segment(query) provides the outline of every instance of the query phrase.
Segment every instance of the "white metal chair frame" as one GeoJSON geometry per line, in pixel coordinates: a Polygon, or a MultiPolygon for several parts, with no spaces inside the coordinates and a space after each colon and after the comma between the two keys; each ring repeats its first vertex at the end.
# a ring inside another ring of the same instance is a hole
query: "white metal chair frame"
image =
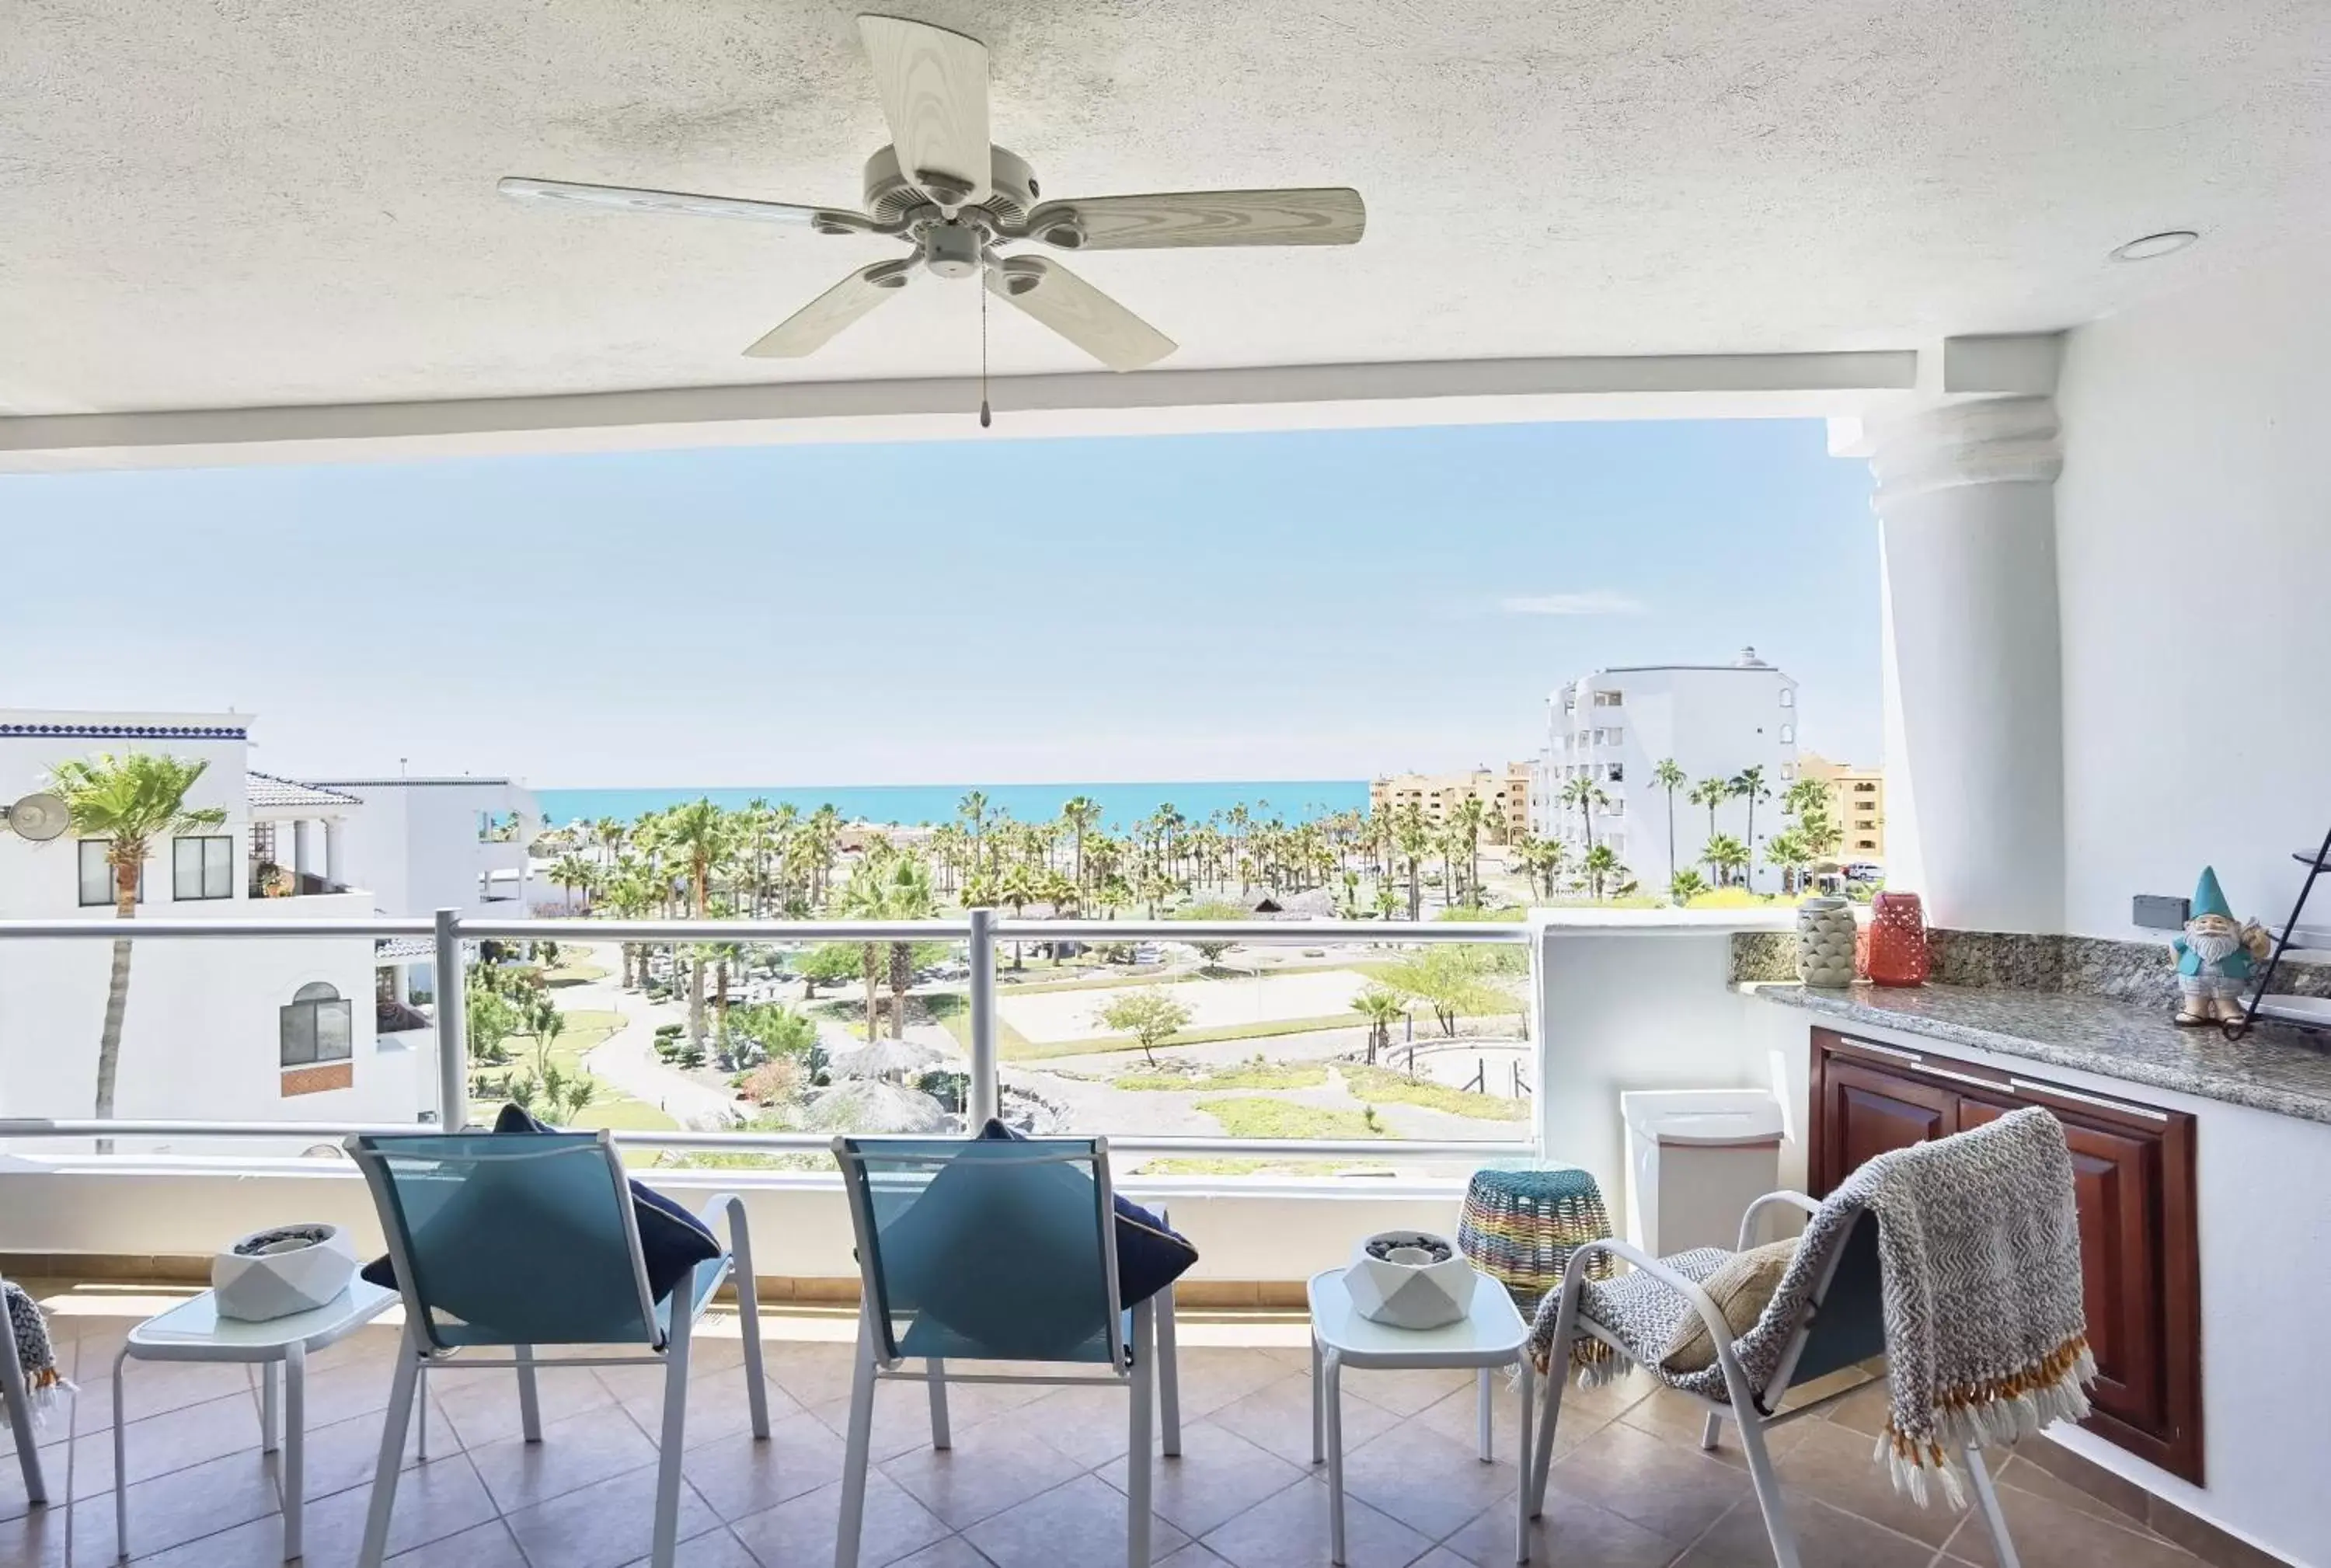
{"type": "MultiPolygon", "coordinates": [[[[928,1384],[933,1449],[943,1451],[952,1447],[946,1387],[949,1383],[1122,1387],[1128,1390],[1127,1568],[1151,1568],[1152,1428],[1162,1427],[1162,1452],[1169,1459],[1181,1455],[1176,1338],[1172,1285],[1131,1308],[1132,1340],[1125,1340],[1117,1267],[1113,1193],[1104,1137],[1091,1141],[1105,1265],[1110,1373],[1101,1375],[949,1373],[940,1358],[927,1358],[921,1371],[908,1370],[908,1357],[883,1358],[884,1340],[874,1321],[876,1286],[867,1273],[876,1254],[860,1203],[850,1203],[861,1277],[861,1307],[834,1561],[836,1568],[859,1568],[875,1388],[880,1381],[918,1382],[928,1384]]],[[[864,1181],[863,1164],[843,1136],[835,1137],[832,1147],[847,1181],[864,1181]]],[[[881,1139],[863,1138],[855,1141],[879,1148],[881,1139]]]]}
{"type": "MultiPolygon", "coordinates": [[[[671,1568],[676,1552],[686,1406],[693,1321],[726,1281],[736,1278],[752,1432],[756,1440],[767,1440],[770,1432],[751,1247],[741,1196],[724,1193],[713,1196],[697,1216],[710,1229],[724,1216],[730,1239],[716,1280],[700,1286],[694,1270],[673,1287],[664,1342],[642,1355],[560,1358],[547,1364],[556,1368],[661,1364],[665,1377],[650,1563],[656,1568],[671,1568]]],[[[530,1345],[515,1345],[509,1359],[480,1359],[431,1345],[423,1326],[426,1309],[417,1296],[416,1278],[395,1224],[383,1224],[404,1304],[405,1331],[397,1359],[358,1563],[360,1568],[379,1568],[384,1560],[407,1429],[425,1373],[433,1365],[516,1370],[524,1441],[542,1441],[537,1377],[540,1365],[530,1345]]],[[[628,1240],[642,1321],[652,1327],[658,1321],[624,1170],[611,1136],[599,1133],[628,1240]]],[[[352,1136],[346,1146],[360,1165],[385,1219],[387,1175],[378,1161],[352,1136]]]]}
{"type": "Polygon", "coordinates": [[[0,1403],[5,1403],[16,1454],[30,1506],[45,1506],[47,1496],[32,1418],[31,1392],[11,1322],[7,1320],[5,1309],[0,1309],[0,1403]]]}
{"type": "MultiPolygon", "coordinates": [[[[1729,1402],[1682,1391],[1706,1408],[1700,1447],[1714,1449],[1727,1417],[1735,1421],[1777,1568],[1803,1568],[1801,1556],[1764,1437],[1766,1430],[1818,1412],[1857,1391],[1850,1387],[1776,1413],[1773,1409],[1786,1393],[1850,1241],[1850,1234],[1824,1259],[1809,1300],[1770,1379],[1762,1390],[1753,1386],[1734,1348],[1734,1336],[1720,1310],[1699,1285],[1638,1248],[1615,1238],[1591,1241],[1574,1250],[1565,1268],[1553,1338],[1554,1368],[1546,1382],[1542,1413],[1528,1478],[1531,1517],[1542,1516],[1570,1342],[1581,1331],[1631,1356],[1634,1353],[1606,1327],[1578,1310],[1590,1262],[1598,1255],[1614,1256],[1646,1272],[1687,1300],[1712,1338],[1729,1402]]],[[[1988,1527],[1999,1568],[2021,1568],[1992,1480],[1978,1450],[1970,1445],[1964,1453],[1977,1503],[1988,1527]]],[[[1780,1190],[1751,1202],[1742,1219],[1737,1250],[1751,1246],[1759,1215],[1769,1204],[1786,1203],[1815,1214],[1822,1205],[1803,1193],[1780,1190]]],[[[1859,1223],[1876,1224],[1875,1215],[1866,1215],[1859,1223]]]]}

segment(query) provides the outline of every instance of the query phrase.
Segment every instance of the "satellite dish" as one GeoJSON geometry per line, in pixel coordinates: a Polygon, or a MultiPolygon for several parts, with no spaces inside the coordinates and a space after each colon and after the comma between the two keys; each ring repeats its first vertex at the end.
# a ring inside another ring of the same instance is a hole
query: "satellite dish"
{"type": "Polygon", "coordinates": [[[65,832],[69,824],[69,813],[63,801],[54,794],[41,793],[24,797],[5,811],[5,824],[22,837],[31,841],[43,841],[55,839],[65,832]]]}

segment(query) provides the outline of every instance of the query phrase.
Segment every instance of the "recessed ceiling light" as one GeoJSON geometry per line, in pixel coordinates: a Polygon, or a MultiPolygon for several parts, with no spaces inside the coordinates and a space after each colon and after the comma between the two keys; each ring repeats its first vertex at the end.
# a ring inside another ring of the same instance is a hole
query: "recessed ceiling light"
{"type": "Polygon", "coordinates": [[[2159,258],[2179,252],[2193,243],[2199,237],[2198,233],[2188,230],[2171,230],[2143,236],[2118,246],[2110,252],[2111,259],[2122,261],[2136,261],[2159,258]]]}

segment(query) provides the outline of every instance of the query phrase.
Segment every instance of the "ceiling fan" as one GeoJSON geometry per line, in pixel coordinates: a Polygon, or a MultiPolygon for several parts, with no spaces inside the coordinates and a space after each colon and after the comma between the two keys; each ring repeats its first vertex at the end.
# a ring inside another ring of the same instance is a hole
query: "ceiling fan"
{"type": "Polygon", "coordinates": [[[975,39],[923,23],[869,14],[857,18],[893,140],[867,159],[863,211],[509,176],[498,187],[511,197],[799,225],[824,234],[878,234],[903,241],[910,254],[861,267],[744,350],[759,357],[797,357],[813,353],[924,271],[944,280],[981,276],[987,290],[1119,372],[1148,366],[1174,351],[1175,342],[1056,261],[1039,254],[1005,254],[1006,246],[1032,242],[1064,251],[1353,243],[1363,236],[1365,214],[1359,193],[1348,188],[1210,191],[1042,201],[1035,174],[1021,157],[989,142],[986,49],[975,39]]]}

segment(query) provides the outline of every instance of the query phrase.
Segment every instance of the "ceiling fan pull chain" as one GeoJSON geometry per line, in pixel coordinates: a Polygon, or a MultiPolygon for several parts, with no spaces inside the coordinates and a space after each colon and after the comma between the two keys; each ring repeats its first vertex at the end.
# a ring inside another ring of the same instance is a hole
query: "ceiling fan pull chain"
{"type": "Polygon", "coordinates": [[[986,290],[984,278],[980,290],[980,372],[981,397],[979,413],[980,423],[983,429],[992,426],[992,416],[988,397],[987,324],[986,290]]]}

